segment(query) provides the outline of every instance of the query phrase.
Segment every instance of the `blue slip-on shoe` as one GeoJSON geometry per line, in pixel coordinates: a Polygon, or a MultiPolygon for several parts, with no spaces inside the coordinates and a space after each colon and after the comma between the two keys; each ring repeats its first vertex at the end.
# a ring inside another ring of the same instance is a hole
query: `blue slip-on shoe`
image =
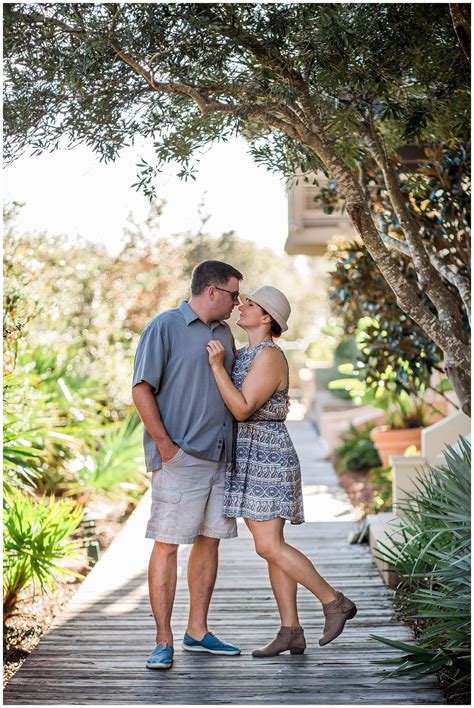
{"type": "Polygon", "coordinates": [[[231,656],[240,654],[241,650],[238,646],[223,642],[211,632],[206,633],[203,638],[199,641],[192,637],[186,632],[183,639],[182,648],[187,651],[194,652],[204,652],[219,655],[227,655],[231,656]]]}
{"type": "Polygon", "coordinates": [[[158,644],[149,656],[146,662],[146,668],[153,669],[169,669],[173,662],[174,649],[172,645],[166,644],[163,648],[162,644],[158,644]]]}

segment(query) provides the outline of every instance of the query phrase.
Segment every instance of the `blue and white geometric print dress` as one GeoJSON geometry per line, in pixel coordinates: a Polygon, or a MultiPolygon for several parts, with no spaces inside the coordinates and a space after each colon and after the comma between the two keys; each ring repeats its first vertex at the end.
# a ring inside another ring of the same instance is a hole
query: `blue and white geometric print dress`
{"type": "MultiPolygon", "coordinates": [[[[286,406],[287,388],[273,394],[269,400],[248,419],[237,424],[233,463],[228,465],[226,476],[223,509],[222,516],[229,518],[242,517],[258,521],[262,521],[280,517],[289,520],[293,524],[299,524],[304,522],[303,502],[299,461],[284,421],[287,415],[286,406]]],[[[269,338],[252,348],[243,347],[237,353],[232,373],[232,382],[240,390],[256,355],[265,347],[273,347],[282,350],[269,338]]]]}

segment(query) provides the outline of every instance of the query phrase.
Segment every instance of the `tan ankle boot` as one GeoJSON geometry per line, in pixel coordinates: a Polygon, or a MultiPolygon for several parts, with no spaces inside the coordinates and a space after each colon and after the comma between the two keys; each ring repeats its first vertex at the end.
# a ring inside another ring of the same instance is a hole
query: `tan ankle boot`
{"type": "Polygon", "coordinates": [[[261,648],[252,651],[252,656],[257,657],[268,657],[275,656],[285,651],[289,650],[291,654],[303,654],[306,647],[306,642],[304,636],[304,631],[302,627],[295,628],[282,626],[279,631],[275,639],[265,646],[261,648]]]}
{"type": "Polygon", "coordinates": [[[323,610],[325,617],[325,623],[323,635],[319,641],[319,645],[323,646],[334,640],[338,636],[342,633],[346,621],[353,618],[357,612],[357,608],[354,602],[348,598],[344,596],[342,592],[338,591],[335,600],[322,604],[323,610]]]}

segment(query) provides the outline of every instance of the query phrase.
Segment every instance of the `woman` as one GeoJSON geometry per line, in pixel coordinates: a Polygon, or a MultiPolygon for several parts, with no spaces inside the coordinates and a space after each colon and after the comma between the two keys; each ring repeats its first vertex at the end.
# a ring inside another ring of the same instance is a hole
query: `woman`
{"type": "Polygon", "coordinates": [[[322,604],[325,620],[324,634],[318,642],[322,646],[329,643],[343,631],[346,620],[355,616],[357,609],[353,602],[326,582],[306,556],[285,541],[283,533],[285,519],[296,525],[304,522],[300,469],[297,455],[284,422],[287,413],[288,367],[285,356],[272,339],[288,329],[287,322],[291,310],[287,298],[280,290],[265,285],[243,299],[237,324],[248,334],[248,346],[238,350],[231,379],[223,367],[224,349],[220,342],[213,340],[207,344],[210,365],[223,400],[238,422],[235,437],[233,461],[227,473],[223,517],[242,517],[252,534],[257,553],[267,561],[270,581],[281,619],[281,627],[276,638],[264,647],[253,651],[253,656],[263,657],[272,656],[288,650],[293,654],[302,654],[306,646],[303,629],[299,622],[296,598],[298,582],[314,594],[322,604]]]}

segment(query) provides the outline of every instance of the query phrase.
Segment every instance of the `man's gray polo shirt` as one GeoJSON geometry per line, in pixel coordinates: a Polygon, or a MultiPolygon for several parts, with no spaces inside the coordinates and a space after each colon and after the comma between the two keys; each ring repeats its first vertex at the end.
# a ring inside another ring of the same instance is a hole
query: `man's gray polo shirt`
{"type": "MultiPolygon", "coordinates": [[[[206,344],[211,339],[219,340],[226,349],[224,366],[230,375],[234,358],[234,342],[229,326],[223,321],[215,321],[209,326],[202,322],[186,301],[181,301],[177,308],[163,312],[148,323],[142,333],[135,356],[133,386],[144,381],[151,384],[164,426],[171,439],[186,452],[200,458],[218,461],[224,449],[226,461],[231,461],[233,418],[222,400],[209,364],[206,344]]],[[[147,472],[162,468],[162,460],[154,441],[145,429],[144,436],[144,446],[147,472]]]]}

